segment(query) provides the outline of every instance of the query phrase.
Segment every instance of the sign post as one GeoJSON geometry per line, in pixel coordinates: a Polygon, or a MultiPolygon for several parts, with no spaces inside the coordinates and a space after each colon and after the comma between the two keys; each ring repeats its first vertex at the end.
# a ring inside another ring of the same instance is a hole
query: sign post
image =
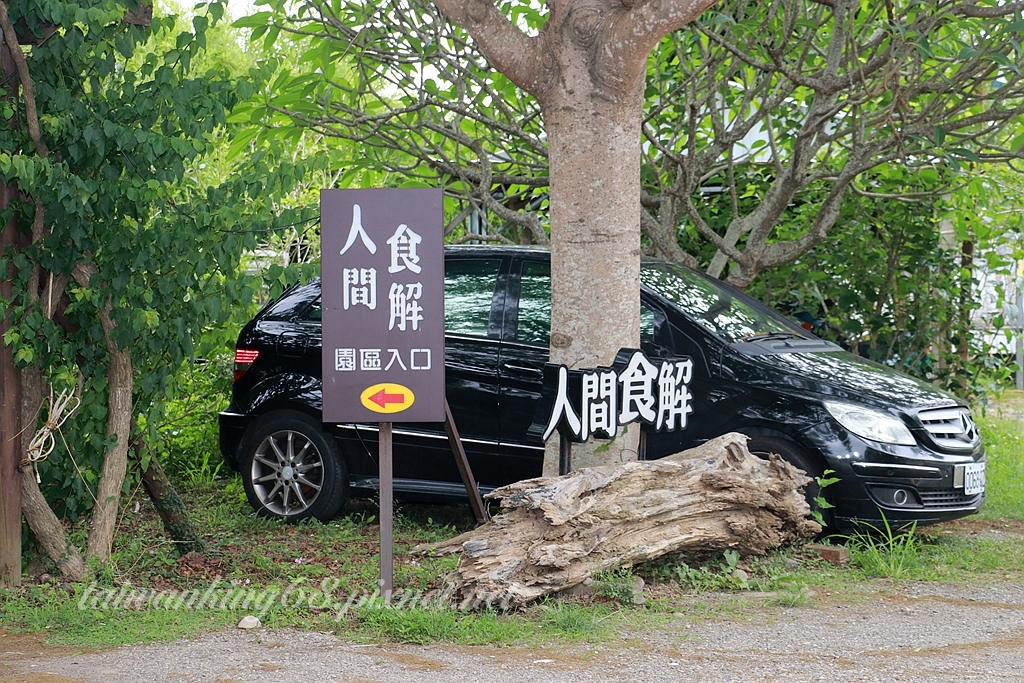
{"type": "Polygon", "coordinates": [[[389,602],[393,587],[393,500],[392,419],[404,422],[445,422],[444,329],[443,195],[441,189],[370,189],[321,191],[322,261],[322,330],[323,422],[379,422],[380,560],[381,594],[389,602]]]}

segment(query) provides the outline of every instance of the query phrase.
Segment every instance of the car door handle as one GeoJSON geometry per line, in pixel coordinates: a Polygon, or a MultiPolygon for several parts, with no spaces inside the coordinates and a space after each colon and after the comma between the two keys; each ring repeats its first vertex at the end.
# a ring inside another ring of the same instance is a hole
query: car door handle
{"type": "Polygon", "coordinates": [[[524,373],[539,378],[543,378],[543,370],[534,367],[520,366],[507,363],[503,363],[502,368],[506,370],[524,373]]]}

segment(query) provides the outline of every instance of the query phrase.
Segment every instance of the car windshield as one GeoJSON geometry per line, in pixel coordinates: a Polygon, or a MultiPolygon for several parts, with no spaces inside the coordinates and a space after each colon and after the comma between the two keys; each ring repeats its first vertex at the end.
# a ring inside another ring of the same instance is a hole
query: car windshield
{"type": "Polygon", "coordinates": [[[777,336],[784,337],[806,336],[781,316],[746,296],[730,289],[711,279],[689,270],[669,263],[643,263],[640,280],[649,288],[674,304],[700,326],[731,343],[735,343],[777,336]]]}

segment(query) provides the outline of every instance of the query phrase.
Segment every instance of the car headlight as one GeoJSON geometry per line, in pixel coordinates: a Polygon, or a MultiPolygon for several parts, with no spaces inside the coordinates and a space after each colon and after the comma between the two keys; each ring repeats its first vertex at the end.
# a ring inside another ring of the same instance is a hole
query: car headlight
{"type": "Polygon", "coordinates": [[[824,405],[829,412],[844,428],[861,437],[872,441],[900,445],[915,445],[916,441],[907,427],[899,420],[882,412],[866,408],[858,405],[826,401],[824,405]]]}

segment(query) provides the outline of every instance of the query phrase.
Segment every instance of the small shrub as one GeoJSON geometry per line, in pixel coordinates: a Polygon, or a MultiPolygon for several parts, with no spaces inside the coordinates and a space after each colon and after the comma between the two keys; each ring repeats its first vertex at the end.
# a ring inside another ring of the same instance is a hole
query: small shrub
{"type": "Polygon", "coordinates": [[[872,525],[866,525],[863,530],[851,536],[846,536],[851,554],[851,561],[869,576],[900,578],[920,568],[923,563],[922,542],[915,534],[916,523],[905,530],[893,529],[883,515],[883,527],[879,528],[872,525]]]}
{"type": "Polygon", "coordinates": [[[594,574],[592,584],[595,595],[608,599],[623,605],[632,605],[635,601],[634,589],[638,579],[629,568],[619,568],[594,574]]]}

